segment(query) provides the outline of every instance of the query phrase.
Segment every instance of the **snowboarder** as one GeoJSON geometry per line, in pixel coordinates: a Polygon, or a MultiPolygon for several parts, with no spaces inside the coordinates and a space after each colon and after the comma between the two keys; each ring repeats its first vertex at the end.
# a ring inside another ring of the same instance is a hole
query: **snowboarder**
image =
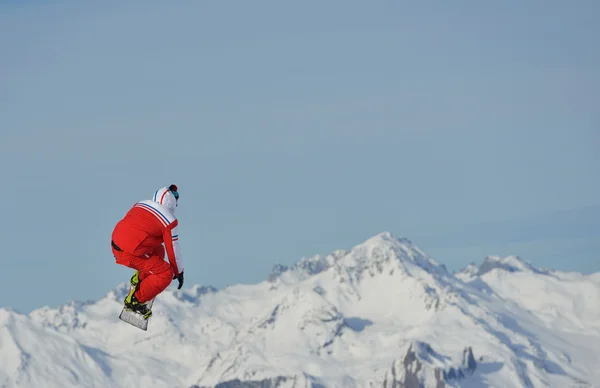
{"type": "Polygon", "coordinates": [[[143,200],[136,203],[116,225],[113,231],[111,244],[116,263],[136,270],[131,279],[131,289],[124,302],[125,307],[142,315],[147,319],[153,314],[145,303],[152,300],[169,286],[172,280],[178,279],[178,290],[182,287],[184,279],[182,261],[178,239],[178,221],[174,215],[178,202],[179,195],[177,186],[173,184],[168,187],[161,188],[155,192],[152,200],[143,200]],[[169,262],[165,261],[165,247],[169,262]]]}

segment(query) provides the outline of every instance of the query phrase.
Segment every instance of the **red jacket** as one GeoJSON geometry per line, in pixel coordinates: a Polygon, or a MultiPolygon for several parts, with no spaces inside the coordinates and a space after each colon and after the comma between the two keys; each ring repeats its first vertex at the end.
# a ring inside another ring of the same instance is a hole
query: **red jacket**
{"type": "Polygon", "coordinates": [[[152,254],[160,245],[164,244],[174,275],[180,274],[183,270],[181,254],[179,245],[178,222],[174,215],[174,209],[176,205],[176,198],[164,188],[155,193],[154,200],[141,201],[135,204],[117,224],[112,232],[112,239],[115,244],[126,253],[139,257],[152,254]]]}

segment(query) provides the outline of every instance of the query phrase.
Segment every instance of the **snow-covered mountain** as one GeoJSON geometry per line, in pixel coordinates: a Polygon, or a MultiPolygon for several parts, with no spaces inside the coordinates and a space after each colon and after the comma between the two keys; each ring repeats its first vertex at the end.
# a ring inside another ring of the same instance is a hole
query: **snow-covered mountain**
{"type": "Polygon", "coordinates": [[[289,267],[278,265],[264,282],[252,285],[234,285],[221,290],[200,286],[164,293],[154,302],[154,314],[147,333],[117,320],[128,285],[124,283],[96,302],[73,302],[57,309],[43,308],[26,315],[0,308],[0,387],[236,387],[600,387],[600,274],[586,275],[535,268],[518,257],[487,257],[481,266],[471,265],[454,275],[409,242],[384,232],[347,251],[306,258],[289,267]]]}

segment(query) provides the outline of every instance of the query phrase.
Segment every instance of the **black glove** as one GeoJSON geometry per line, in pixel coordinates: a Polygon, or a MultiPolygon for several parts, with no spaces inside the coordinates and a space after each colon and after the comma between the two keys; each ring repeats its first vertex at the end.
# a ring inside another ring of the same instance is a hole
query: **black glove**
{"type": "Polygon", "coordinates": [[[178,275],[174,275],[173,280],[177,279],[179,283],[178,288],[176,289],[181,289],[184,281],[184,278],[183,271],[178,275]]]}

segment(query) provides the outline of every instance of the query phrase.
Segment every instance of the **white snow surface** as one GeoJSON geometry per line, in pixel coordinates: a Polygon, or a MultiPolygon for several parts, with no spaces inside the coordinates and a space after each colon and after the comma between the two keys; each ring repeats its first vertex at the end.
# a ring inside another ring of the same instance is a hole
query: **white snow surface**
{"type": "Polygon", "coordinates": [[[240,386],[234,382],[262,382],[264,387],[411,387],[413,373],[423,387],[436,386],[436,375],[446,375],[445,387],[600,387],[600,273],[589,275],[536,268],[517,257],[487,257],[481,266],[472,265],[453,275],[406,239],[398,239],[386,231],[349,250],[302,259],[291,267],[276,266],[268,280],[252,285],[234,285],[220,290],[196,285],[180,291],[167,290],[156,299],[147,333],[117,320],[129,285],[125,282],[96,302],[70,302],[58,309],[42,308],[25,315],[0,307],[0,387],[215,387],[240,386]],[[470,347],[476,366],[469,369],[463,355],[470,347]],[[409,363],[409,348],[418,360],[409,363]],[[456,371],[461,377],[451,378],[456,371]]]}

